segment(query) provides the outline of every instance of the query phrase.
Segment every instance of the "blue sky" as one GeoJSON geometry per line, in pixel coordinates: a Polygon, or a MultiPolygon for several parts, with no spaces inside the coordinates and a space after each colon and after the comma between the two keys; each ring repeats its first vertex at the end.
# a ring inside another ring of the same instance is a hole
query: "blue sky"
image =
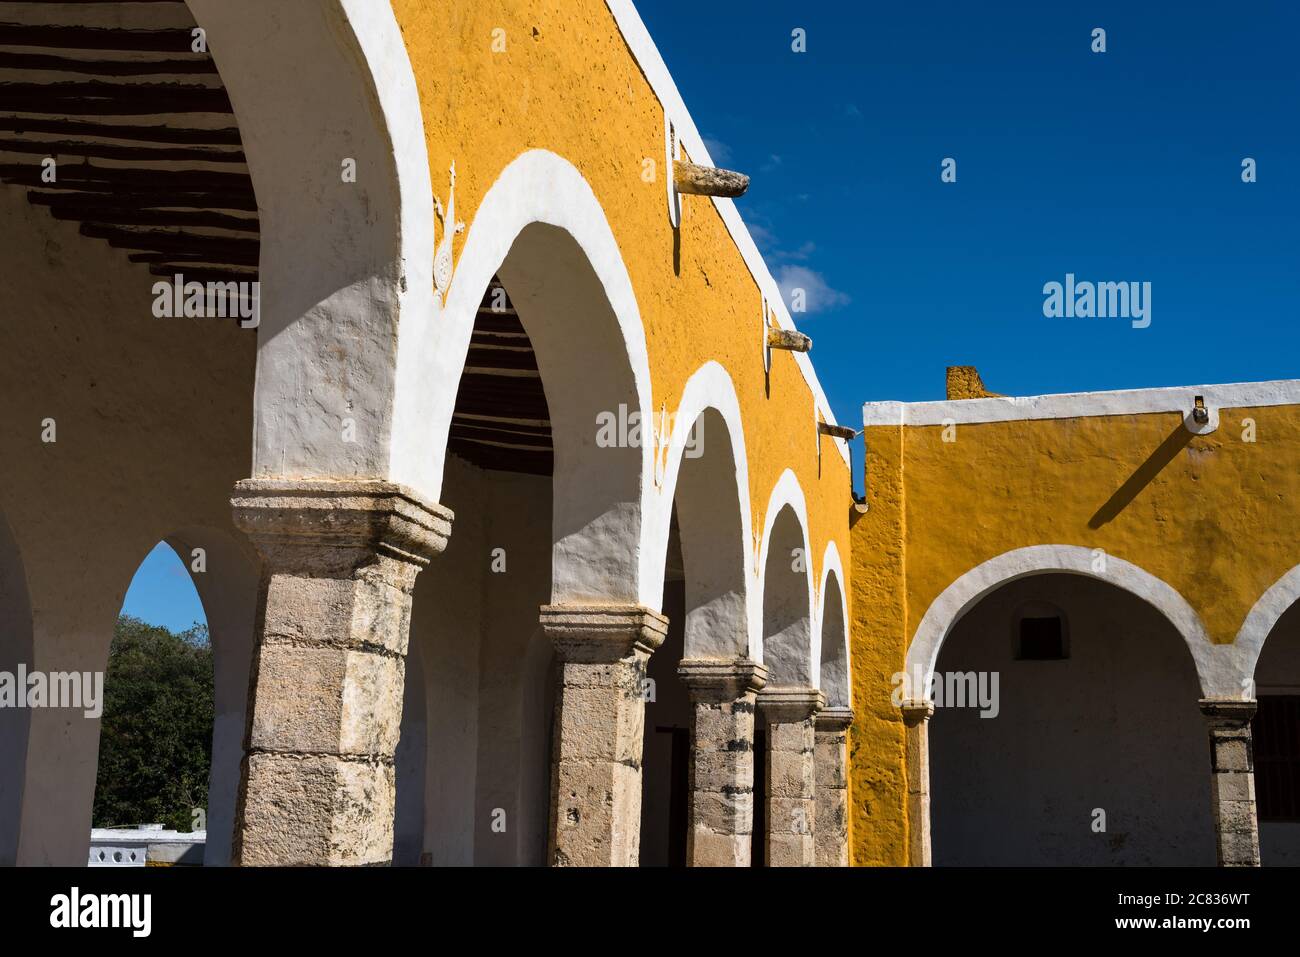
{"type": "Polygon", "coordinates": [[[1293,44],[1300,33],[1300,4],[1007,2],[847,3],[714,3],[655,0],[638,5],[716,162],[752,174],[752,187],[738,203],[777,279],[788,275],[809,289],[809,311],[795,320],[814,340],[812,358],[839,421],[859,427],[862,401],[942,399],[947,364],[976,364],[990,389],[1012,395],[1300,377],[1300,186],[1300,72],[1293,44]],[[1136,330],[1124,319],[1045,319],[1043,286],[1069,272],[1080,280],[1151,282],[1151,326],[1136,330]],[[1241,162],[1256,159],[1258,182],[1243,184],[1241,162]],[[956,159],[957,182],[941,183],[941,162],[956,159]],[[1106,53],[1091,52],[1093,28],[1106,29],[1106,53]],[[807,53],[791,52],[793,29],[806,30],[807,53]]]}
{"type": "MultiPolygon", "coordinates": [[[[753,175],[753,184],[739,205],[775,275],[808,289],[810,310],[796,321],[814,340],[813,361],[839,421],[860,427],[860,404],[871,399],[942,399],[947,364],[976,364],[992,391],[1027,394],[1298,377],[1300,367],[1300,71],[1293,45],[1300,34],[1300,3],[1046,2],[807,3],[645,0],[638,6],[717,162],[753,175]],[[1043,286],[1070,273],[1082,280],[1151,282],[1151,326],[1137,330],[1123,319],[1050,319],[1043,317],[1043,286]],[[1242,183],[1241,162],[1256,159],[1258,182],[1242,183]],[[941,183],[941,162],[956,159],[956,183],[941,183]],[[1106,29],[1106,53],[1090,51],[1095,27],[1106,29]],[[807,52],[793,53],[791,32],[806,30],[807,52]]],[[[205,619],[180,559],[162,545],[143,562],[123,610],[179,631],[205,619]]]]}
{"type": "Polygon", "coordinates": [[[172,549],[164,543],[159,543],[146,557],[135,574],[124,601],[122,613],[140,618],[152,624],[164,626],[175,632],[184,631],[197,622],[206,623],[205,613],[186,567],[172,549]]]}

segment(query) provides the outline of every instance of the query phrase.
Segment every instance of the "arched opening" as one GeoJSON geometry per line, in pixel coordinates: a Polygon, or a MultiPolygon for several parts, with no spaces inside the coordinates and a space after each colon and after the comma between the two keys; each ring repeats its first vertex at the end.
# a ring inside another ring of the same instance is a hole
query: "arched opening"
{"type": "MultiPolygon", "coordinates": [[[[763,800],[755,802],[752,861],[766,866],[811,864],[815,786],[813,758],[814,730],[806,715],[782,721],[786,727],[779,727],[769,709],[760,705],[755,735],[755,782],[762,781],[763,800]]],[[[789,504],[781,504],[768,533],[763,564],[762,618],[763,660],[768,672],[768,681],[759,705],[784,689],[813,689],[816,679],[812,642],[811,570],[807,537],[798,512],[789,504]]]]}
{"type": "MultiPolygon", "coordinates": [[[[745,507],[741,503],[743,448],[722,411],[709,406],[693,417],[690,404],[707,389],[722,390],[711,369],[706,369],[688,385],[672,438],[673,468],[666,479],[673,498],[664,564],[662,609],[670,622],[664,643],[650,658],[648,670],[653,695],[647,698],[643,758],[640,863],[644,866],[686,866],[691,849],[692,761],[696,760],[692,703],[678,670],[684,659],[730,661],[746,658],[749,648],[745,549],[745,507]]],[[[707,768],[716,777],[724,771],[715,758],[705,758],[707,768]]],[[[737,814],[743,828],[751,825],[742,808],[737,814]]],[[[698,826],[706,829],[719,822],[701,822],[698,826]]]]}
{"type": "Polygon", "coordinates": [[[826,576],[821,595],[820,665],[820,677],[819,686],[825,695],[827,709],[845,709],[850,707],[850,677],[848,661],[848,637],[845,612],[845,598],[838,573],[830,571],[826,576]]]}
{"type": "Polygon", "coordinates": [[[791,505],[783,505],[771,528],[763,574],[763,660],[768,669],[770,684],[774,686],[816,686],[812,657],[810,598],[810,562],[806,536],[798,515],[791,505]]]}
{"type": "Polygon", "coordinates": [[[134,574],[117,621],[103,677],[97,774],[92,820],[91,865],[133,849],[154,862],[158,851],[144,843],[146,831],[166,839],[177,855],[165,863],[200,864],[203,858],[214,724],[213,657],[206,617],[184,560],[162,541],[144,559],[134,574]]]}
{"type": "Polygon", "coordinates": [[[1277,619],[1264,642],[1254,673],[1258,709],[1252,723],[1256,799],[1261,861],[1262,865],[1300,865],[1300,606],[1299,602],[1291,605],[1277,619]]]}
{"type": "Polygon", "coordinates": [[[1206,730],[1197,703],[1200,693],[1196,670],[1183,636],[1165,615],[1135,593],[1098,577],[1048,572],[1025,576],[985,590],[949,629],[938,652],[933,684],[935,712],[929,723],[933,860],[936,865],[1212,865],[1215,860],[1215,838],[1206,783],[1206,730]]]}
{"type": "Polygon", "coordinates": [[[104,674],[93,828],[119,830],[117,835],[95,831],[91,854],[121,845],[120,830],[159,825],[170,834],[166,841],[133,835],[151,860],[172,863],[228,865],[240,768],[257,586],[257,568],[247,546],[216,530],[192,528],[175,532],[149,552],[132,577],[116,626],[104,674]]]}
{"type": "Polygon", "coordinates": [[[819,686],[825,697],[825,708],[816,718],[815,769],[816,786],[815,851],[817,866],[840,867],[849,866],[848,729],[852,720],[846,602],[841,582],[842,570],[837,547],[832,541],[823,557],[817,653],[819,686]]]}
{"type": "Polygon", "coordinates": [[[433,864],[543,864],[548,837],[553,655],[539,624],[539,609],[552,601],[607,600],[636,596],[643,452],[639,431],[640,404],[617,318],[585,250],[568,231],[534,222],[518,232],[495,276],[480,296],[449,421],[439,500],[457,514],[447,551],[418,576],[413,600],[410,640],[420,667],[407,666],[407,702],[416,710],[421,697],[408,686],[423,680],[424,719],[413,710],[402,723],[412,742],[399,744],[396,832],[405,838],[401,859],[433,864]],[[420,748],[418,727],[424,733],[423,775],[411,751],[420,748]],[[415,855],[411,836],[422,830],[420,852],[415,855]]]}
{"type": "Polygon", "coordinates": [[[688,579],[689,575],[684,562],[679,513],[674,509],[666,559],[662,610],[669,620],[666,639],[650,658],[646,672],[650,683],[646,696],[642,772],[640,865],[650,867],[684,867],[687,863],[691,708],[686,689],[676,674],[685,649],[688,579]]]}

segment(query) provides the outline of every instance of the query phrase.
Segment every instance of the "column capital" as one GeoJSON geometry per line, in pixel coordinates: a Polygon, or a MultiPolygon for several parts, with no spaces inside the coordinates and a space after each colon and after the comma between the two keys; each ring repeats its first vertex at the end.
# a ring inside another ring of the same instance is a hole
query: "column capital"
{"type": "Polygon", "coordinates": [[[747,693],[760,693],[767,682],[768,671],[764,665],[746,658],[724,659],[697,658],[681,660],[678,673],[693,700],[706,700],[731,701],[747,693]]]}
{"type": "Polygon", "coordinates": [[[237,482],[231,499],[234,524],[246,534],[263,554],[303,547],[310,549],[367,549],[421,568],[445,548],[454,516],[452,511],[439,504],[428,502],[408,487],[384,481],[272,480],[249,479],[237,482]]]}
{"type": "Polygon", "coordinates": [[[933,716],[935,709],[933,701],[926,699],[909,699],[903,701],[899,707],[905,724],[910,727],[927,721],[933,716]]]}
{"type": "Polygon", "coordinates": [[[845,731],[852,723],[854,715],[851,708],[843,707],[828,707],[820,711],[816,717],[816,731],[833,732],[845,731]]]}
{"type": "Polygon", "coordinates": [[[648,655],[661,645],[666,636],[668,620],[664,615],[636,604],[567,604],[541,606],[539,621],[544,631],[554,645],[562,661],[590,663],[616,662],[638,652],[648,655]]]}
{"type": "Polygon", "coordinates": [[[770,722],[779,723],[792,723],[809,720],[815,716],[825,705],[825,697],[819,689],[803,686],[767,686],[759,693],[757,701],[759,709],[770,722]]]}
{"type": "Polygon", "coordinates": [[[1198,703],[1202,713],[1213,730],[1236,730],[1248,727],[1257,710],[1257,700],[1215,698],[1202,698],[1198,703]]]}

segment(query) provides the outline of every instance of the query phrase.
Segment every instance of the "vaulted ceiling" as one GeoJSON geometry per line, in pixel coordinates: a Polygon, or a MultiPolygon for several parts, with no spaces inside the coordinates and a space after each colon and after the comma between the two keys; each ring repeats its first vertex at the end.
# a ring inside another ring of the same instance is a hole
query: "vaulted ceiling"
{"type": "Polygon", "coordinates": [[[553,467],[552,438],[548,407],[532,345],[504,288],[495,277],[480,305],[458,393],[448,450],[482,468],[551,476],[553,467]]]}
{"type": "Polygon", "coordinates": [[[147,264],[153,274],[166,277],[183,270],[188,280],[256,279],[259,249],[257,206],[233,110],[209,52],[193,52],[195,24],[183,0],[152,0],[130,3],[82,2],[0,2],[0,181],[28,188],[27,201],[47,208],[55,218],[77,222],[82,235],[126,251],[131,262],[147,264]]]}
{"type": "MultiPolygon", "coordinates": [[[[58,219],[77,223],[86,240],[107,243],[160,278],[182,273],[187,281],[257,280],[260,240],[258,208],[234,112],[210,52],[194,52],[196,25],[184,0],[53,0],[37,3],[0,0],[0,183],[25,189],[27,200],[58,219]]],[[[531,344],[507,295],[495,279],[480,305],[452,422],[449,451],[482,468],[542,475],[552,473],[551,430],[547,405],[531,344]]]]}

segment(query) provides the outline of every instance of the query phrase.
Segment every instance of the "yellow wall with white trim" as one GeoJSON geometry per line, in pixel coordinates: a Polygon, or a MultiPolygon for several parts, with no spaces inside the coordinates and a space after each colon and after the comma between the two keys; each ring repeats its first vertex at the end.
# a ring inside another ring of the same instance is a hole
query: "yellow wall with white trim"
{"type": "Polygon", "coordinates": [[[1193,606],[1215,643],[1232,642],[1255,601],[1300,559],[1300,405],[1220,410],[1220,428],[1203,437],[1186,432],[1178,412],[957,425],[951,442],[943,442],[944,426],[872,427],[866,430],[866,483],[869,511],[855,520],[852,535],[851,645],[857,722],[852,730],[854,849],[856,863],[906,864],[907,832],[903,725],[890,699],[892,674],[903,670],[907,646],[925,612],[944,589],[979,564],[1015,548],[1059,543],[1098,549],[1136,565],[1170,585],[1193,606]],[[1254,441],[1247,441],[1247,419],[1254,422],[1254,441]]]}
{"type": "MultiPolygon", "coordinates": [[[[684,196],[680,242],[669,222],[663,169],[665,154],[663,109],[624,40],[608,7],[598,0],[543,0],[525,5],[497,0],[479,0],[472,4],[431,4],[423,0],[392,0],[417,80],[432,170],[444,170],[455,160],[457,217],[472,226],[474,212],[503,169],[527,149],[549,149],[574,165],[593,189],[621,251],[645,325],[654,410],[676,411],[687,379],[710,359],[723,364],[735,385],[742,416],[749,469],[755,556],[770,492],[787,466],[795,472],[807,500],[815,581],[820,583],[822,555],[832,539],[847,556],[847,515],[850,499],[849,472],[832,439],[824,438],[818,467],[815,399],[790,353],[774,353],[768,395],[760,347],[761,293],[710,199],[684,196]],[[656,163],[656,178],[647,183],[642,175],[646,158],[656,163]],[[494,40],[504,37],[505,52],[493,52],[494,40]]],[[[433,175],[435,192],[443,177],[433,175]]]]}

